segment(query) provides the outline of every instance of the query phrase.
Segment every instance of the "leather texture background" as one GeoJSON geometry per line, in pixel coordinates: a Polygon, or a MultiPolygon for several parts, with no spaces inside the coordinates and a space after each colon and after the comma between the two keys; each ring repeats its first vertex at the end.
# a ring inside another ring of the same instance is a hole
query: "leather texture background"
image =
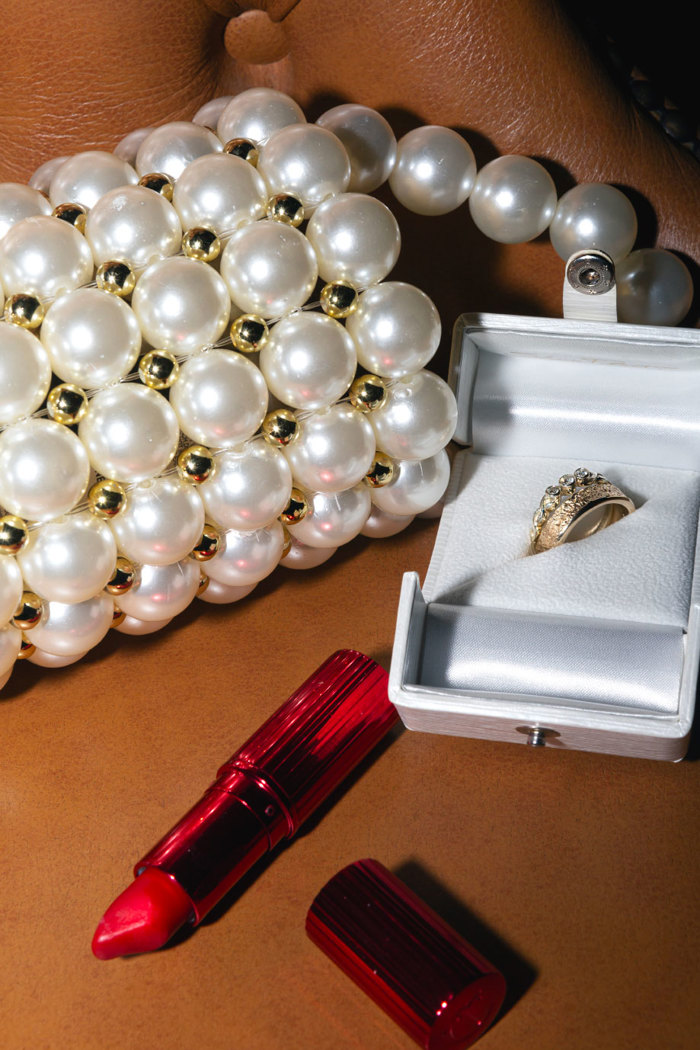
{"type": "MultiPolygon", "coordinates": [[[[698,761],[675,765],[399,731],[298,840],[259,870],[193,935],[154,955],[102,963],[90,954],[90,939],[103,910],[130,880],[131,866],[193,803],[231,752],[334,648],[356,646],[388,666],[402,572],[427,570],[436,524],[422,521],[391,541],[359,541],[311,574],[280,570],[237,606],[217,607],[196,603],[161,634],[140,640],[113,634],[81,664],[54,672],[22,664],[0,696],[0,883],[3,889],[0,972],[0,1043],[8,1050],[141,1050],[145,1046],[187,1050],[405,1050],[413,1044],[304,937],[305,912],[325,880],[350,861],[372,855],[396,872],[505,972],[510,988],[504,1016],[484,1038],[484,1050],[692,1050],[698,1038],[698,761]]],[[[237,5],[223,0],[122,1],[116,8],[81,0],[6,0],[0,99],[0,180],[23,179],[50,156],[90,147],[110,147],[133,128],[191,115],[208,97],[263,82],[292,92],[313,116],[345,98],[381,107],[400,131],[424,120],[463,128],[481,163],[502,152],[523,152],[546,159],[561,192],[575,181],[605,179],[629,189],[641,216],[640,245],[658,244],[698,257],[698,166],[620,97],[548,0],[329,3],[318,0],[237,5]]],[[[563,266],[546,240],[506,248],[483,239],[463,210],[435,221],[397,210],[405,243],[395,276],[422,286],[440,306],[446,335],[436,369],[445,372],[449,329],[461,310],[559,315],[563,266]]]]}
{"type": "Polygon", "coordinates": [[[510,987],[505,1016],[483,1037],[484,1050],[657,1050],[695,1050],[697,1030],[698,762],[672,764],[399,731],[299,838],[251,875],[190,937],[156,954],[101,963],[90,954],[90,940],[103,910],[130,880],[132,866],[200,796],[219,766],[319,663],[338,647],[353,645],[388,665],[402,571],[426,572],[435,524],[422,522],[390,541],[361,541],[314,573],[279,572],[240,604],[220,609],[197,602],[170,627],[147,640],[113,635],[79,665],[54,672],[22,665],[2,694],[0,821],[3,899],[0,1019],[4,1049],[36,1048],[216,1050],[409,1050],[413,1043],[306,939],[305,913],[322,885],[345,864],[373,855],[401,877],[505,973],[510,987]]]}

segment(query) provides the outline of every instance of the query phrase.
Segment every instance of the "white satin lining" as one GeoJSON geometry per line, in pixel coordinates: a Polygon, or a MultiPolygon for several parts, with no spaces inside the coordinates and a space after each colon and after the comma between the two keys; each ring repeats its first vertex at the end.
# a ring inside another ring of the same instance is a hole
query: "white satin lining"
{"type": "Polygon", "coordinates": [[[475,450],[488,455],[546,457],[553,455],[586,461],[597,459],[649,466],[696,470],[700,467],[700,418],[696,410],[700,393],[700,369],[697,358],[683,369],[666,367],[664,355],[659,352],[659,367],[631,367],[626,364],[566,358],[548,360],[535,356],[493,353],[481,350],[471,408],[475,450]]]}
{"type": "Polygon", "coordinates": [[[485,456],[464,452],[456,457],[450,491],[423,591],[427,601],[476,606],[547,615],[555,614],[673,626],[687,628],[692,588],[698,517],[700,510],[700,475],[694,472],[598,461],[485,456]],[[534,556],[528,555],[528,534],[534,510],[547,486],[578,465],[601,472],[631,497],[638,509],[620,522],[590,537],[534,556]]]}
{"type": "Polygon", "coordinates": [[[512,696],[535,701],[546,698],[577,705],[607,706],[669,715],[677,711],[684,650],[684,632],[676,627],[510,613],[500,610],[433,603],[428,607],[417,684],[441,690],[451,689],[486,697],[502,698],[512,696]]]}

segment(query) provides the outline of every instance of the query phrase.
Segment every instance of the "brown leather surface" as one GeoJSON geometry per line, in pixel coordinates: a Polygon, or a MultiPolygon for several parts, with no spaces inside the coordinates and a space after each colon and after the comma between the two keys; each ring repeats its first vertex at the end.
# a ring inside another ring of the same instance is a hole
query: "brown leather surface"
{"type": "MultiPolygon", "coordinates": [[[[145,1046],[181,1050],[401,1050],[413,1044],[304,937],[305,912],[321,885],[345,863],[372,855],[394,870],[502,969],[511,985],[506,1012],[480,1045],[491,1050],[694,1050],[700,1037],[697,849],[700,767],[695,760],[678,765],[400,732],[302,836],[252,877],[217,916],[168,950],[135,959],[98,962],[90,953],[91,934],[104,909],[130,879],[131,866],[200,794],[222,761],[335,648],[354,645],[388,665],[401,574],[427,568],[436,525],[422,521],[394,540],[355,543],[318,571],[297,574],[282,568],[241,604],[220,608],[197,603],[159,636],[133,640],[114,633],[82,663],[56,672],[21,665],[0,695],[0,877],[4,903],[0,929],[0,1045],[9,1050],[141,1050],[145,1046]]],[[[343,97],[381,106],[397,119],[440,121],[464,128],[482,162],[497,152],[520,151],[555,160],[561,190],[573,179],[605,178],[634,189],[647,232],[639,243],[658,243],[697,254],[698,168],[652,126],[632,113],[545,2],[388,4],[375,0],[347,7],[302,0],[282,18],[291,56],[272,65],[233,65],[222,49],[226,20],[198,2],[123,2],[116,11],[83,1],[50,5],[8,0],[3,13],[7,33],[0,93],[0,179],[25,177],[48,156],[90,146],[110,146],[132,128],[191,113],[212,94],[264,81],[290,89],[315,111],[343,97]]],[[[405,238],[397,275],[424,286],[440,304],[447,331],[460,309],[558,314],[563,266],[545,241],[506,249],[483,240],[462,213],[432,221],[397,211],[405,238]]]]}
{"type": "Polygon", "coordinates": [[[407,1050],[413,1044],[304,937],[305,912],[325,880],[350,861],[372,855],[394,870],[504,971],[511,985],[507,1013],[483,1039],[484,1050],[692,1050],[698,1031],[697,762],[674,764],[400,732],[310,829],[249,880],[223,913],[169,950],[128,960],[96,961],[89,944],[100,914],[131,879],[131,866],[188,809],[237,745],[335,648],[354,645],[388,666],[401,573],[408,567],[425,572],[436,526],[422,522],[392,541],[354,544],[326,567],[307,574],[282,569],[241,604],[221,610],[198,602],[176,624],[147,640],[113,635],[81,664],[54,672],[23,665],[15,673],[0,702],[2,937],[0,972],[0,1044],[9,1050],[167,1047],[171,1050],[407,1050]]]}
{"type": "Polygon", "coordinates": [[[227,22],[224,34],[224,43],[227,53],[232,59],[248,63],[266,65],[281,60],[289,54],[289,44],[283,23],[279,21],[273,21],[266,12],[258,10],[245,11],[227,22]]]}

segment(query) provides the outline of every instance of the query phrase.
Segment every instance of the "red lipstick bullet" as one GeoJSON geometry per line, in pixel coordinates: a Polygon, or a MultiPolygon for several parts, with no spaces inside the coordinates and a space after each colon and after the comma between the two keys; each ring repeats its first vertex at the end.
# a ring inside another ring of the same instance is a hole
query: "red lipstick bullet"
{"type": "Polygon", "coordinates": [[[184,923],[198,924],[260,857],[294,833],[397,721],[398,716],[387,695],[387,674],[374,660],[355,651],[341,650],[332,655],[249,739],[220,769],[216,780],[197,803],[134,868],[135,880],[110,906],[97,927],[92,944],[93,954],[102,959],[154,950],[163,946],[184,923]]]}

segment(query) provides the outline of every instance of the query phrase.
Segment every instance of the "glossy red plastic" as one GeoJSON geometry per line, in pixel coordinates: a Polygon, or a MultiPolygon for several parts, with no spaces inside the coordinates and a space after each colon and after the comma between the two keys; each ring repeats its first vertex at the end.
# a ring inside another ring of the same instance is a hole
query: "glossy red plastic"
{"type": "Polygon", "coordinates": [[[198,922],[263,854],[296,832],[301,825],[395,724],[398,716],[387,695],[387,673],[369,657],[353,650],[341,650],[332,655],[249,739],[219,770],[218,778],[202,798],[136,866],[135,875],[156,867],[176,882],[192,901],[194,922],[198,922]]]}
{"type": "Polygon", "coordinates": [[[376,860],[366,859],[350,865],[333,877],[316,897],[308,913],[306,927],[309,937],[425,1050],[464,1050],[484,1033],[498,1013],[505,994],[505,979],[490,963],[394,875],[376,860]]]}

